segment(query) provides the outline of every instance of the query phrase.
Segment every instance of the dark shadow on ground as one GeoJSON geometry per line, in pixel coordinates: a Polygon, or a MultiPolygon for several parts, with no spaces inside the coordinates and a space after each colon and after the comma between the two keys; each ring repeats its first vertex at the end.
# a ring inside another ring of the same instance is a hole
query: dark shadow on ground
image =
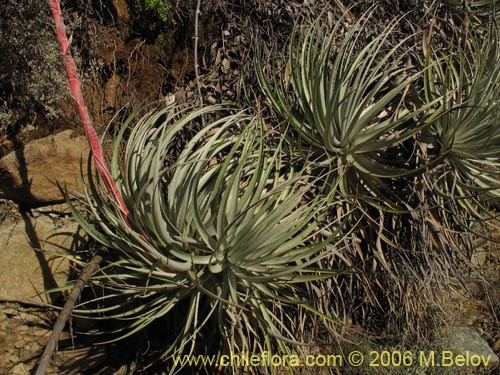
{"type": "MultiPolygon", "coordinates": [[[[45,290],[56,288],[58,286],[52,273],[48,262],[45,256],[41,250],[42,248],[40,240],[37,235],[30,215],[30,208],[22,203],[18,203],[19,211],[25,226],[25,231],[31,246],[39,262],[42,272],[44,287],[45,290]]],[[[34,200],[30,191],[30,181],[28,180],[27,167],[24,152],[24,145],[20,145],[15,151],[16,158],[17,158],[22,185],[23,189],[29,197],[28,201],[34,200]]],[[[50,294],[49,299],[52,304],[54,304],[61,298],[62,294],[59,292],[57,293],[50,294]]]]}

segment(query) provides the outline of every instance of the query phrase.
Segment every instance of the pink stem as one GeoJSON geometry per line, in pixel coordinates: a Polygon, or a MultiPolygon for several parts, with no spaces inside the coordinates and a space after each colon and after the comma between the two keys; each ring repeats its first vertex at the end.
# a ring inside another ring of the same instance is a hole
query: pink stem
{"type": "Polygon", "coordinates": [[[102,147],[93,125],[86,105],[84,101],[76,71],[76,66],[70,52],[68,38],[67,38],[65,25],[62,16],[60,1],[56,0],[48,0],[48,4],[51,9],[56,28],[56,32],[68,79],[72,94],[78,110],[80,119],[84,127],[91,148],[94,161],[100,176],[101,176],[109,193],[119,205],[126,218],[129,212],[110,172],[104,156],[102,147]]]}

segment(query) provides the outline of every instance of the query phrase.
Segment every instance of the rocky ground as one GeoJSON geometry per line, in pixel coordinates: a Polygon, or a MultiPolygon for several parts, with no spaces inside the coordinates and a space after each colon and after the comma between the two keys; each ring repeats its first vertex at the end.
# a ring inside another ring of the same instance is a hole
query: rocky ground
{"type": "MultiPolygon", "coordinates": [[[[40,102],[33,109],[20,106],[36,89],[27,84],[27,92],[18,94],[18,98],[6,98],[0,109],[0,374],[11,375],[32,374],[49,336],[58,311],[54,306],[61,306],[69,291],[64,288],[50,295],[44,294],[45,290],[61,287],[76,277],[73,255],[86,246],[85,237],[74,221],[55,181],[71,191],[82,192],[81,164],[85,165],[88,154],[87,142],[78,126],[70,98],[64,95],[55,102],[40,102]],[[55,107],[59,113],[55,118],[48,115],[55,107]]],[[[110,119],[121,116],[119,109],[146,101],[169,100],[174,97],[195,101],[198,94],[192,50],[194,2],[185,2],[161,30],[154,30],[154,22],[134,18],[133,10],[122,0],[101,2],[101,10],[68,0],[66,16],[74,42],[74,52],[82,72],[86,99],[97,127],[102,130],[110,119]]],[[[319,10],[327,10],[329,16],[338,15],[340,5],[354,5],[349,1],[255,1],[255,7],[246,2],[215,2],[217,6],[204,8],[200,38],[201,91],[206,104],[245,100],[240,79],[253,62],[247,48],[258,31],[263,45],[273,49],[285,42],[282,35],[288,35],[296,18],[317,16],[319,10]],[[312,3],[322,5],[317,7],[303,7],[312,3]]],[[[470,273],[464,286],[457,286],[440,313],[449,324],[437,328],[430,343],[425,343],[425,350],[452,350],[457,353],[474,353],[491,357],[489,368],[419,368],[402,372],[418,374],[499,374],[500,338],[500,257],[498,249],[482,247],[475,252],[472,262],[479,273],[470,273]]],[[[93,324],[75,319],[69,322],[62,337],[50,374],[125,374],[142,373],[133,346],[94,345],[92,336],[76,335],[76,331],[92,332],[93,324]]],[[[417,20],[425,9],[414,9],[412,0],[404,1],[387,1],[378,17],[383,20],[410,10],[417,20]]],[[[40,40],[47,34],[51,42],[35,52],[37,60],[46,65],[50,59],[43,54],[55,46],[49,18],[43,23],[46,34],[36,34],[40,40]]],[[[51,85],[36,88],[37,93],[44,92],[49,96],[48,87],[62,83],[50,80],[51,85]]],[[[374,373],[374,368],[352,369],[351,374],[374,373]]],[[[38,28],[29,23],[20,28],[25,34],[38,28]]],[[[25,0],[25,7],[20,10],[28,18],[31,1],[25,0]]],[[[59,66],[51,70],[50,77],[65,74],[59,66]]],[[[13,89],[1,81],[0,96],[13,89]]],[[[379,373],[402,373],[394,368],[384,368],[379,373]]],[[[15,9],[16,2],[8,1],[10,8],[15,9]]],[[[247,75],[250,87],[254,77],[247,75]]],[[[13,17],[13,10],[3,18],[13,17]]],[[[25,66],[16,66],[21,73],[25,66]]],[[[23,87],[19,80],[16,88],[23,87]]]]}
{"type": "MultiPolygon", "coordinates": [[[[88,156],[88,145],[73,136],[71,131],[64,132],[30,142],[23,147],[21,159],[19,152],[10,153],[0,160],[2,173],[10,175],[10,182],[2,185],[4,199],[0,199],[0,262],[2,269],[0,276],[0,361],[0,373],[8,375],[21,374],[31,374],[47,342],[58,312],[53,306],[61,306],[70,290],[63,289],[46,295],[45,290],[61,288],[75,277],[75,263],[73,256],[87,244],[85,238],[72,218],[68,206],[64,203],[60,192],[52,177],[57,174],[59,183],[74,191],[81,187],[80,161],[88,156]]],[[[80,374],[84,373],[119,374],[129,373],[127,369],[114,368],[107,355],[105,346],[94,346],[84,338],[75,338],[72,331],[74,323],[71,319],[68,328],[60,338],[58,350],[49,373],[58,374],[80,374]]]]}

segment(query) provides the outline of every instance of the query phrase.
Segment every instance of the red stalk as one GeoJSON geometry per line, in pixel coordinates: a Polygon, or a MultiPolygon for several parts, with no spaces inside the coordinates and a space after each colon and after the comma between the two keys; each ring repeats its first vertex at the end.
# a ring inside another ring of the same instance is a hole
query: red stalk
{"type": "Polygon", "coordinates": [[[68,38],[67,38],[65,25],[63,19],[59,0],[48,0],[48,4],[52,12],[58,40],[72,95],[77,107],[81,123],[83,124],[88,140],[92,150],[92,155],[99,174],[103,180],[108,191],[120,208],[126,219],[129,212],[110,172],[104,156],[102,147],[93,125],[86,105],[85,104],[76,70],[76,66],[70,52],[68,38]]]}

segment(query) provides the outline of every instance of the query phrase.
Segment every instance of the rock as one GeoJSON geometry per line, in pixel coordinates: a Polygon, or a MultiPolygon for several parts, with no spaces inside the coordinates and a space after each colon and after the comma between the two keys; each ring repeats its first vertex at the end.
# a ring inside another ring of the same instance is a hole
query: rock
{"type": "Polygon", "coordinates": [[[55,213],[61,215],[67,215],[71,214],[70,207],[65,203],[61,204],[58,204],[50,205],[39,207],[33,210],[32,209],[32,213],[36,212],[40,213],[47,214],[55,213]]]}
{"type": "Polygon", "coordinates": [[[69,262],[65,257],[56,256],[66,252],[61,249],[69,249],[78,227],[76,223],[68,223],[59,229],[47,216],[42,215],[35,219],[25,215],[22,220],[17,223],[0,227],[0,263],[5,271],[0,273],[0,299],[7,301],[28,301],[36,303],[45,303],[50,302],[48,295],[41,294],[44,290],[64,285],[69,275],[69,262]]]}
{"type": "Polygon", "coordinates": [[[9,371],[11,371],[11,375],[29,375],[30,373],[25,364],[21,363],[20,363],[16,365],[9,371]]]}
{"type": "Polygon", "coordinates": [[[499,359],[489,346],[487,342],[473,329],[466,327],[450,327],[446,330],[442,330],[441,337],[435,342],[436,350],[443,356],[436,356],[436,362],[442,365],[439,370],[435,368],[433,374],[446,375],[452,375],[459,374],[464,375],[485,374],[489,374],[499,366],[499,359]],[[481,359],[480,365],[474,365],[477,359],[481,359]],[[452,366],[442,367],[447,364],[453,363],[449,361],[454,361],[452,366]]]}
{"type": "Polygon", "coordinates": [[[24,339],[21,337],[17,339],[14,343],[14,347],[17,349],[23,348],[22,347],[26,344],[24,339]]]}
{"type": "MultiPolygon", "coordinates": [[[[0,311],[0,346],[4,351],[7,346],[7,341],[9,338],[6,331],[7,325],[7,317],[4,313],[0,311]]],[[[0,369],[5,368],[6,366],[4,358],[4,353],[0,353],[0,369]]]]}
{"type": "Polygon", "coordinates": [[[82,165],[85,171],[89,152],[88,142],[83,138],[74,138],[70,129],[57,134],[30,142],[22,148],[12,152],[0,159],[0,196],[9,199],[27,204],[37,204],[45,202],[52,202],[63,201],[63,198],[55,182],[57,180],[61,185],[69,190],[82,190],[82,179],[80,166],[82,165]]]}
{"type": "Polygon", "coordinates": [[[121,81],[120,77],[117,75],[113,75],[107,82],[105,86],[104,93],[104,109],[110,109],[114,110],[117,106],[118,96],[121,90],[119,89],[121,81]]]}
{"type": "MultiPolygon", "coordinates": [[[[2,303],[0,306],[0,327],[5,336],[5,340],[0,343],[0,375],[25,374],[34,373],[34,368],[48,339],[52,330],[52,325],[47,323],[54,319],[54,311],[44,308],[25,308],[20,305],[11,303],[2,303]],[[9,317],[11,308],[6,306],[11,305],[17,314],[9,317]],[[43,335],[34,335],[39,330],[43,330],[43,335]],[[25,321],[21,317],[29,318],[29,322],[25,321]],[[9,314],[4,313],[9,309],[9,314]]],[[[50,367],[46,374],[61,373],[52,371],[50,367]]],[[[64,332],[62,336],[66,337],[68,333],[64,332]]]]}
{"type": "Polygon", "coordinates": [[[129,11],[126,0],[112,0],[113,5],[115,9],[119,21],[124,22],[128,22],[130,18],[129,11]]]}

